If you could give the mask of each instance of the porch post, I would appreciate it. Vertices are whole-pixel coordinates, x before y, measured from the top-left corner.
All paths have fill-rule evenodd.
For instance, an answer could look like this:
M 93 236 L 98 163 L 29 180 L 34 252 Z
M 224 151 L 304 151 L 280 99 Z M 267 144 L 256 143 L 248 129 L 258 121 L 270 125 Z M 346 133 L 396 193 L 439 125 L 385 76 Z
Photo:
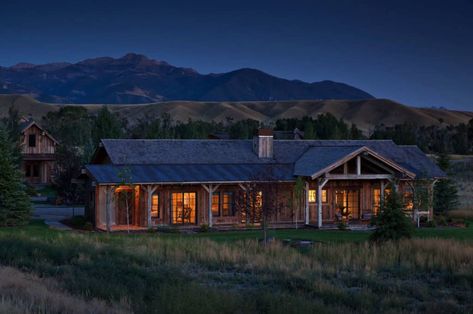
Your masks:
M 357 175 L 361 175 L 361 156 L 358 155 L 356 159 L 357 165 Z
M 220 185 L 214 185 L 211 184 L 207 185 L 202 185 L 203 188 L 207 191 L 209 196 L 208 201 L 208 223 L 209 227 L 212 227 L 213 225 L 212 203 L 213 193 L 214 192 L 217 190 Z
M 309 223 L 309 182 L 306 181 L 305 184 L 305 224 L 308 225 Z
M 147 198 L 147 224 L 148 228 L 151 227 L 152 223 L 151 217 L 152 207 L 152 196 L 155 191 L 156 191 L 157 187 L 157 186 L 148 185 L 146 186 Z
M 317 222 L 318 224 L 318 228 L 321 228 L 322 226 L 322 190 L 325 185 L 328 181 L 328 179 L 324 178 L 325 179 L 320 179 L 318 180 L 317 195 L 317 210 L 318 218 Z
M 385 191 L 385 184 L 384 180 L 381 180 L 380 185 L 380 206 L 383 207 L 384 207 Z
M 438 180 L 433 180 L 429 186 L 428 189 L 428 197 L 429 205 L 428 210 L 429 214 L 428 215 L 428 219 L 429 221 L 433 219 L 433 201 L 434 187 L 437 181 Z
M 111 232 L 111 205 L 112 201 L 113 193 L 115 189 L 113 186 L 105 186 L 106 190 L 106 226 L 107 232 Z

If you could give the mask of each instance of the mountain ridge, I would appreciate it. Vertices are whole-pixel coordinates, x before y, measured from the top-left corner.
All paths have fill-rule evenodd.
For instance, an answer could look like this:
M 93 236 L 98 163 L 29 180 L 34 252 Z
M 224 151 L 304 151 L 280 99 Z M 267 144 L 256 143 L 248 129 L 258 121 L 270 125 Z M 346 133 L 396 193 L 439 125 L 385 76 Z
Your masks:
M 129 53 L 120 58 L 104 57 L 90 58 L 74 63 L 61 62 L 42 64 L 21 63 L 8 67 L 0 67 L 0 94 L 27 94 L 41 101 L 52 103 L 74 103 L 78 104 L 97 103 L 120 104 L 181 100 L 204 101 L 260 101 L 314 99 L 374 99 L 372 95 L 358 88 L 342 83 L 327 80 L 309 83 L 299 80 L 290 80 L 274 76 L 257 69 L 243 68 L 223 73 L 202 74 L 191 68 L 173 66 L 166 62 L 152 59 L 140 54 Z
M 473 112 L 442 109 L 409 107 L 387 99 L 373 99 L 371 100 L 329 100 L 267 101 L 237 102 L 213 102 L 173 101 L 145 104 L 131 104 L 116 106 L 108 106 L 110 110 L 116 113 L 122 118 L 127 120 L 128 125 L 133 125 L 142 119 L 158 118 L 164 113 L 168 113 L 174 121 L 186 122 L 190 119 L 225 123 L 229 117 L 234 121 L 251 119 L 266 123 L 270 123 L 282 118 L 301 118 L 305 116 L 317 117 L 318 114 L 331 113 L 337 118 L 357 125 L 365 134 L 369 134 L 376 125 L 383 124 L 387 126 L 404 123 L 427 126 L 432 125 L 456 125 L 460 123 L 466 123 L 473 118 Z M 21 95 L 0 95 L 0 118 L 7 116 L 9 107 L 12 106 L 18 110 L 21 115 L 30 115 L 39 121 L 50 111 L 57 111 L 63 105 L 43 103 L 29 97 Z M 75 106 L 84 106 L 91 114 L 96 114 L 103 104 L 88 104 Z

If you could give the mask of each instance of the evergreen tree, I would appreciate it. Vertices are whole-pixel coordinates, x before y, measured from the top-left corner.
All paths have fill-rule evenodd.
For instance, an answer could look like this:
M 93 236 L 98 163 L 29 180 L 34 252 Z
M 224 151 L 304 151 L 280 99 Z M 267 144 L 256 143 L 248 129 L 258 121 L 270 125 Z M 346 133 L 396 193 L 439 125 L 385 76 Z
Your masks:
M 454 209 L 458 204 L 458 191 L 456 186 L 451 179 L 447 178 L 438 181 L 434 188 L 434 210 L 436 213 L 440 213 Z M 441 169 L 447 173 L 450 167 L 450 160 L 448 154 L 444 153 L 440 153 L 437 159 L 437 163 Z
M 16 166 L 11 145 L 8 139 L 7 131 L 0 127 L 0 226 L 10 226 L 23 225 L 29 222 L 31 207 L 29 198 L 25 191 L 25 187 L 22 182 L 21 174 Z
M 314 128 L 313 123 L 311 119 L 307 119 L 304 125 L 304 139 L 314 139 L 316 138 Z
M 375 231 L 371 234 L 371 241 L 387 241 L 392 240 L 396 241 L 402 238 L 411 238 L 413 231 L 413 226 L 409 218 L 404 214 L 402 202 L 397 192 L 396 191 L 392 191 L 385 202 L 383 202 L 382 207 L 378 216 L 374 218 L 373 222 L 376 227 Z
M 122 135 L 122 131 L 123 127 L 122 123 L 118 117 L 114 114 L 110 112 L 106 106 L 102 106 L 94 122 L 93 126 L 92 133 L 94 140 L 94 144 L 97 145 L 101 139 L 110 138 L 120 138 Z

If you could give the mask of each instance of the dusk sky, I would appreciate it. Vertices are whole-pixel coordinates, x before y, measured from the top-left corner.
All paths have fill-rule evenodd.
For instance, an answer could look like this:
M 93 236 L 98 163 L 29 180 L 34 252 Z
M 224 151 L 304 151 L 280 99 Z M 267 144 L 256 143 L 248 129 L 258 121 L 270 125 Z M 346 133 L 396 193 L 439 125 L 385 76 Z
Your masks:
M 158 60 L 164 60 L 176 66 L 191 67 L 202 73 L 224 72 L 244 67 L 256 68 L 280 77 L 308 81 L 332 80 L 346 83 L 362 89 L 380 98 L 389 98 L 408 105 L 429 107 L 442 106 L 457 109 L 473 110 L 473 0 L 443 1 L 344 1 L 340 0 L 328 1 L 225 1 L 221 0 L 183 1 L 36 1 L 0 1 L 0 65 L 9 66 L 19 62 L 42 63 L 63 61 L 74 62 L 87 58 L 103 56 L 119 57 L 129 52 L 141 53 Z

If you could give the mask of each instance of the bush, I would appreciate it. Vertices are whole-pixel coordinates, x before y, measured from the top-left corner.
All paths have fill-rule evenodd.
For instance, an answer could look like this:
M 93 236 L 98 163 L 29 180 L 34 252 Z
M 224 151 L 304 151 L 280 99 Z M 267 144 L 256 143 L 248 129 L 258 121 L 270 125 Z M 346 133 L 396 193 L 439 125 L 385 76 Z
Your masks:
M 210 230 L 210 228 L 208 224 L 201 224 L 199 230 L 199 232 L 209 232 Z
M 413 233 L 413 227 L 412 223 L 408 217 L 406 217 L 403 211 L 403 206 L 399 196 L 394 190 L 384 203 L 377 217 L 373 220 L 376 228 L 370 238 L 373 241 L 387 241 L 391 240 L 396 241 L 405 238 L 410 238 Z

